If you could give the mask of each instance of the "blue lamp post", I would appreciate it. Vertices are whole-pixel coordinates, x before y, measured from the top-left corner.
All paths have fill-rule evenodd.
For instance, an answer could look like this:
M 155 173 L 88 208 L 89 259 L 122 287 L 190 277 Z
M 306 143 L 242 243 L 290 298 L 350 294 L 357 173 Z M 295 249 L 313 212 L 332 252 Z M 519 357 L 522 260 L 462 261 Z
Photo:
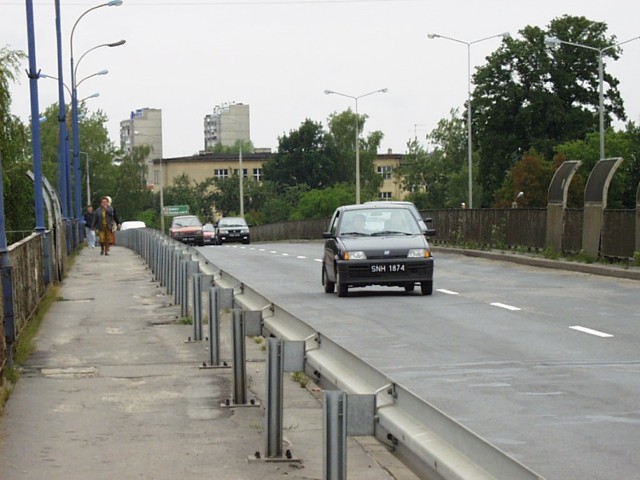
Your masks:
M 77 91 L 76 76 L 77 66 L 74 67 L 73 42 L 74 33 L 77 26 L 81 19 L 90 12 L 99 8 L 111 6 L 119 6 L 123 4 L 123 0 L 111 0 L 107 2 L 90 8 L 83 13 L 75 22 L 71 31 L 70 42 L 71 84 L 72 88 L 72 122 L 73 144 L 73 153 L 75 177 L 75 213 L 78 221 L 82 220 L 81 191 L 79 145 L 78 110 Z M 81 58 L 92 50 L 104 46 L 112 47 L 121 45 L 126 42 L 122 40 L 113 44 L 104 44 L 93 48 L 86 52 Z

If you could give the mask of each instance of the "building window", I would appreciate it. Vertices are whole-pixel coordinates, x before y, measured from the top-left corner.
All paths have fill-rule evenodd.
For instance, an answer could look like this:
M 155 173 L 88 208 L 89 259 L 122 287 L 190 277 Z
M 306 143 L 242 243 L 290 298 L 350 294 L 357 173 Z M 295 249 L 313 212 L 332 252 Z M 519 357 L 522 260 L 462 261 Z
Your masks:
M 392 170 L 393 170 L 391 166 L 378 166 L 377 169 L 377 173 L 382 176 L 384 180 L 388 180 L 392 178 Z
M 243 169 L 243 178 L 247 178 L 248 174 L 248 173 L 247 169 Z M 233 174 L 235 175 L 239 175 L 239 169 L 233 169 Z
M 223 179 L 228 177 L 229 175 L 228 169 L 215 169 L 214 172 L 214 176 L 219 179 Z
M 380 192 L 380 200 L 391 200 L 392 196 L 391 192 Z
M 253 176 L 256 181 L 260 182 L 262 178 L 263 175 L 262 170 L 261 168 L 254 168 L 253 171 Z
M 160 171 L 154 169 L 153 174 L 153 183 L 157 185 L 158 184 L 160 184 Z

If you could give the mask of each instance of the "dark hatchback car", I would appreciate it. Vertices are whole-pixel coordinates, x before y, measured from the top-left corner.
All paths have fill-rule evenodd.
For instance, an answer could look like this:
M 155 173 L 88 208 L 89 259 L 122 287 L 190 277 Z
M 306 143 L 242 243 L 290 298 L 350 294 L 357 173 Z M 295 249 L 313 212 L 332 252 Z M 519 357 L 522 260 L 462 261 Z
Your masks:
M 433 291 L 433 276 L 434 262 L 427 239 L 422 228 L 408 206 L 395 204 L 381 205 L 362 204 L 339 207 L 334 213 L 327 232 L 323 233 L 325 243 L 322 267 L 322 283 L 327 294 L 337 290 L 338 296 L 346 296 L 349 288 L 375 285 L 403 287 L 406 292 L 412 292 L 418 283 L 423 295 L 431 295 Z
M 222 217 L 216 225 L 216 229 L 215 233 L 216 237 L 216 242 L 220 245 L 229 242 L 241 242 L 244 244 L 250 244 L 250 230 L 248 225 L 244 218 L 240 217 Z

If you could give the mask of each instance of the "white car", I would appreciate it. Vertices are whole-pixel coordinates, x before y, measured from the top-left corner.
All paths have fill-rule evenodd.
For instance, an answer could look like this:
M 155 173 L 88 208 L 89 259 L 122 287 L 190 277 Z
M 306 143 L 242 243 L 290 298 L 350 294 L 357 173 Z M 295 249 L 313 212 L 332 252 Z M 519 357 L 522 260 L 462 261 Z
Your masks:
M 121 224 L 120 229 L 121 231 L 130 229 L 141 228 L 146 228 L 146 226 L 145 222 L 141 221 L 126 221 Z

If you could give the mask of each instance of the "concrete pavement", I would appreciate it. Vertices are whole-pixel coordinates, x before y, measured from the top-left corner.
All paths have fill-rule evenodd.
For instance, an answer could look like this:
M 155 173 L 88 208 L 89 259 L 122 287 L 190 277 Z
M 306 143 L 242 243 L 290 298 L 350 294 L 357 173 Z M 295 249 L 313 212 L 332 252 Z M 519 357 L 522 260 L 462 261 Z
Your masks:
M 100 256 L 99 249 L 82 249 L 62 285 L 60 297 L 47 313 L 37 338 L 37 349 L 25 364 L 0 421 L 0 479 L 15 480 L 185 479 L 212 478 L 219 480 L 296 478 L 301 479 L 323 479 L 322 438 L 322 393 L 311 383 L 304 389 L 286 373 L 284 392 L 284 446 L 298 462 L 248 461 L 257 452 L 265 453 L 264 407 L 221 407 L 233 394 L 233 369 L 199 369 L 208 359 L 208 342 L 189 342 L 194 327 L 180 322 L 180 307 L 173 305 L 173 296 L 167 296 L 141 258 L 127 248 L 115 246 L 108 257 Z M 347 460 L 348 479 L 413 479 L 417 478 L 372 437 L 349 438 Z M 265 390 L 265 353 L 260 344 L 247 339 L 247 361 L 248 397 L 262 402 Z M 230 336 L 230 314 L 222 315 L 222 360 L 231 363 Z

